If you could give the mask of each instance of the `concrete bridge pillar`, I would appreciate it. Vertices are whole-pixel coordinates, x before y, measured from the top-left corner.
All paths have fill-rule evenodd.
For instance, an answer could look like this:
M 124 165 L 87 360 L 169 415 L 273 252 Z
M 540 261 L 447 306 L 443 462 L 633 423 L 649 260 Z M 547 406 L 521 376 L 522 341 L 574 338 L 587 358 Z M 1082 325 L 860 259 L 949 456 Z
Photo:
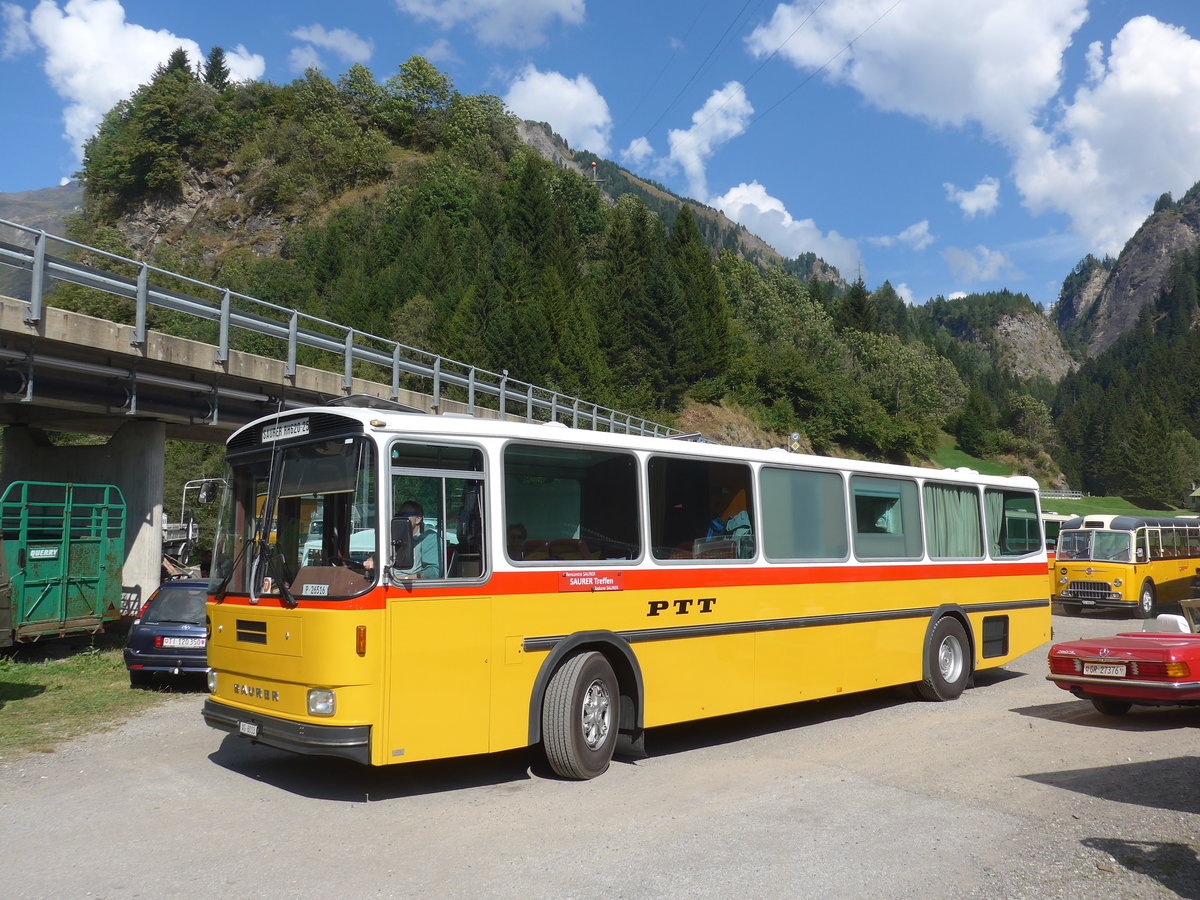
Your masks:
M 4 429 L 2 473 L 5 485 L 17 481 L 33 481 L 114 484 L 122 491 L 126 504 L 126 541 L 123 571 L 123 612 L 145 600 L 159 584 L 162 558 L 162 532 L 165 425 L 159 422 L 136 420 L 124 423 L 106 444 L 87 446 L 54 446 L 40 430 L 11 425 Z

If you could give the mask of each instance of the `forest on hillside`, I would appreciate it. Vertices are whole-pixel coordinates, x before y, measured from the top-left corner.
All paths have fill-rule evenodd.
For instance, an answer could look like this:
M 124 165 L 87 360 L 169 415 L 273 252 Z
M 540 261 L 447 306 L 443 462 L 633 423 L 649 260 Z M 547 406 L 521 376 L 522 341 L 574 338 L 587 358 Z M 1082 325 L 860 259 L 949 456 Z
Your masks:
M 733 402 L 774 432 L 800 431 L 816 452 L 916 461 L 932 456 L 943 430 L 955 434 L 962 448 L 981 457 L 1003 455 L 1047 482 L 1061 459 L 1068 472 L 1103 490 L 1113 473 L 1083 453 L 1114 407 L 1096 385 L 1131 375 L 1146 348 L 1102 372 L 1087 365 L 1059 393 L 1045 378 L 1021 381 L 999 368 L 990 349 L 995 324 L 1002 316 L 1043 314 L 1026 296 L 1005 291 L 907 307 L 887 281 L 872 292 L 860 278 L 841 292 L 810 276 L 817 260 L 810 255 L 773 266 L 701 231 L 691 203 L 668 204 L 628 190 L 611 199 L 571 169 L 555 167 L 519 141 L 514 120 L 496 96 L 460 94 L 449 78 L 421 57 L 412 57 L 383 82 L 359 64 L 333 81 L 315 69 L 289 84 L 231 83 L 219 49 L 198 65 L 179 50 L 138 91 L 112 109 L 84 150 L 85 208 L 72 227 L 74 238 L 128 253 L 119 225 L 144 204 L 180 201 L 189 174 L 218 171 L 239 183 L 239 208 L 227 210 L 231 219 L 266 214 L 286 223 L 281 254 L 264 259 L 243 246 L 191 254 L 204 240 L 193 234 L 157 246 L 154 260 L 167 268 L 374 334 L 668 423 L 688 402 Z M 1146 404 L 1146 440 L 1157 440 L 1163 429 L 1178 451 L 1172 484 L 1155 487 L 1164 498 L 1195 471 L 1196 448 L 1169 427 L 1172 406 Z M 80 289 L 67 289 L 57 303 L 118 318 L 123 311 Z M 1194 340 L 1185 326 L 1177 340 Z M 176 327 L 164 317 L 154 327 Z

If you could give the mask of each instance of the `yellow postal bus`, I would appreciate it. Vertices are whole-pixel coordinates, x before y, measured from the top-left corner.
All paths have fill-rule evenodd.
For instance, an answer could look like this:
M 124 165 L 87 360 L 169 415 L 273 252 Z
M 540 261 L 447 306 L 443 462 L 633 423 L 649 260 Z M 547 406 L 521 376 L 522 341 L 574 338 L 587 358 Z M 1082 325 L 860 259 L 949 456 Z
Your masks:
M 1054 597 L 1067 612 L 1087 608 L 1128 609 L 1141 618 L 1152 618 L 1158 605 L 1172 603 L 1191 596 L 1192 581 L 1200 564 L 1200 521 L 1193 518 L 1143 517 L 1120 515 L 1089 515 L 1074 518 L 1062 524 L 1054 567 L 1057 574 Z
M 641 755 L 647 727 L 909 683 L 928 699 L 957 698 L 975 671 L 1005 664 L 1049 639 L 1049 601 L 1035 481 L 573 429 L 563 426 L 332 407 L 296 411 L 254 422 L 231 436 L 208 610 L 210 683 L 203 716 L 215 728 L 270 746 L 382 765 L 541 746 L 552 768 L 564 778 L 590 778 L 605 770 L 614 753 Z

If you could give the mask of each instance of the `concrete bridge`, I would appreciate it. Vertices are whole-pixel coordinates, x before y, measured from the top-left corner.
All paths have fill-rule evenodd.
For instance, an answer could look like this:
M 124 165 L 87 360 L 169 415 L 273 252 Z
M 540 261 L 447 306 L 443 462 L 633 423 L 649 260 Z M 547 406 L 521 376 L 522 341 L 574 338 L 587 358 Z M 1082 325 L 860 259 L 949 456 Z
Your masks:
M 561 422 L 578 427 L 639 433 L 678 434 L 673 429 L 488 371 L 306 315 L 0 219 L 0 234 L 17 236 L 15 242 L 0 241 L 0 263 L 28 276 L 22 298 L 0 296 L 0 425 L 4 425 L 2 474 L 5 483 L 24 480 L 112 483 L 121 488 L 127 503 L 127 554 L 123 573 L 127 597 L 145 597 L 159 583 L 162 543 L 164 442 L 168 438 L 218 444 L 244 423 L 273 412 L 324 403 L 353 394 L 367 394 L 417 412 L 448 413 Z M 132 325 L 97 318 L 49 306 L 47 285 L 53 281 L 84 286 L 132 301 Z M 214 343 L 178 338 L 146 327 L 153 308 L 195 321 L 195 330 L 212 332 Z M 50 431 L 106 435 L 108 443 L 94 446 L 55 446 L 45 435 Z M 247 332 L 278 348 L 280 359 L 235 350 L 233 335 Z M 340 371 L 297 364 L 300 353 Z M 99 258 L 114 264 L 99 268 L 79 260 Z M 113 274 L 123 268 L 136 275 Z
M 353 377 L 347 391 L 340 373 L 300 366 L 288 377 L 284 361 L 231 350 L 223 363 L 217 363 L 213 345 L 149 331 L 142 348 L 130 342 L 133 327 L 47 306 L 38 322 L 28 322 L 30 303 L 0 296 L 0 422 L 4 428 L 2 468 L 5 483 L 20 480 L 117 484 L 127 502 L 127 546 L 124 575 L 126 597 L 144 599 L 159 582 L 162 548 L 164 442 L 166 438 L 219 444 L 244 423 L 278 410 L 325 403 L 350 392 L 390 399 L 390 385 Z M 55 446 L 45 434 L 50 431 L 107 435 L 104 445 Z M 398 402 L 416 411 L 436 413 L 433 395 L 400 389 Z M 467 412 L 467 404 L 442 398 L 441 411 Z M 476 414 L 497 416 L 496 410 L 476 408 Z

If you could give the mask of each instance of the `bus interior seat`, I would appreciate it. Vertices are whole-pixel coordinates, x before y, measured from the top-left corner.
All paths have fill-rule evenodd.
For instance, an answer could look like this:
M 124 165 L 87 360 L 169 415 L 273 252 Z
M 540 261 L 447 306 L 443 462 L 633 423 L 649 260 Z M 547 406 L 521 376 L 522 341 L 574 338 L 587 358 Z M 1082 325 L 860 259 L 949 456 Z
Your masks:
M 549 540 L 547 547 L 550 558 L 562 560 L 580 560 L 593 558 L 584 541 L 568 538 Z
M 531 540 L 526 541 L 523 548 L 522 558 L 525 560 L 544 560 L 550 558 L 549 547 L 548 542 L 543 540 Z
M 696 559 L 735 559 L 736 547 L 736 541 L 729 539 L 715 539 L 717 540 L 697 541 L 695 547 L 694 554 Z

